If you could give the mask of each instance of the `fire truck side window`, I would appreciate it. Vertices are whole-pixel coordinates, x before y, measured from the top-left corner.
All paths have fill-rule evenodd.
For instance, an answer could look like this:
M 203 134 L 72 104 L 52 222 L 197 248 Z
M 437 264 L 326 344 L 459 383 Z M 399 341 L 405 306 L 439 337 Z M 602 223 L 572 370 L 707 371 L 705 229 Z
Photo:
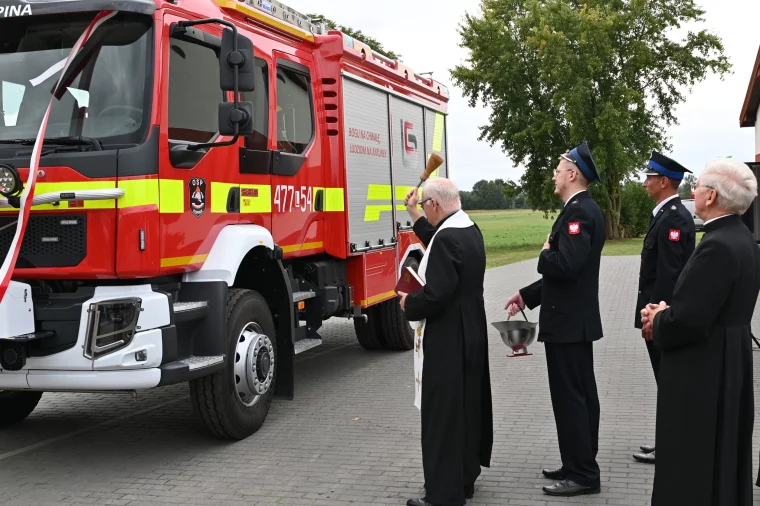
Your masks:
M 255 69 L 254 74 L 255 84 L 253 92 L 241 92 L 241 100 L 253 102 L 253 115 L 254 133 L 245 138 L 245 145 L 248 150 L 268 151 L 269 97 L 268 69 L 266 60 L 255 58 Z
M 314 117 L 312 105 L 310 76 L 306 73 L 294 70 L 290 68 L 279 66 L 277 72 L 277 115 L 278 151 L 296 154 L 303 154 L 311 142 L 314 135 Z
M 170 42 L 169 61 L 168 132 L 170 140 L 202 143 L 211 141 L 218 134 L 218 106 L 224 99 L 224 94 L 220 87 L 219 64 L 217 54 L 213 49 L 189 41 L 172 38 Z

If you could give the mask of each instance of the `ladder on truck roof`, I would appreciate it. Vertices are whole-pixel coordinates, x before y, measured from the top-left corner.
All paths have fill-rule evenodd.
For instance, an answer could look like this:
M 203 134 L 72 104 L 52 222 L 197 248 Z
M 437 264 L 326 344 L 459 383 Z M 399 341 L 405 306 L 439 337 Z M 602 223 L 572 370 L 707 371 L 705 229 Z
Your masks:
M 251 21 L 260 23 L 299 38 L 313 41 L 315 36 L 328 34 L 329 28 L 322 19 L 313 19 L 277 0 L 211 0 L 223 9 L 235 11 L 238 16 L 242 16 Z M 448 88 L 441 83 L 416 73 L 410 68 L 399 61 L 391 59 L 377 52 L 369 46 L 343 33 L 344 46 L 371 56 L 370 60 L 376 60 L 402 74 L 406 74 L 408 80 L 414 81 L 434 91 L 437 89 L 439 95 L 449 99 Z
M 247 5 L 256 8 L 280 20 L 316 35 L 326 34 L 328 29 L 327 25 L 323 22 L 311 19 L 306 15 L 276 0 L 242 0 Z

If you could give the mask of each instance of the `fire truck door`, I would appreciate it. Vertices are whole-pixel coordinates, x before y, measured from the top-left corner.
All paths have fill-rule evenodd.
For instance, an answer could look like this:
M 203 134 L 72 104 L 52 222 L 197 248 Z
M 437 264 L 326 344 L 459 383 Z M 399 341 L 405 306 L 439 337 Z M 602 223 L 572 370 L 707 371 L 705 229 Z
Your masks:
M 233 205 L 237 187 L 239 151 L 238 146 L 215 147 L 210 149 L 190 150 L 186 147 L 193 144 L 226 141 L 230 137 L 220 137 L 218 133 L 218 108 L 228 95 L 220 87 L 218 51 L 221 44 L 221 29 L 214 25 L 200 25 L 184 33 L 172 33 L 172 24 L 186 19 L 167 12 L 164 18 L 164 56 L 162 60 L 162 76 L 168 76 L 162 83 L 161 113 L 167 120 L 161 124 L 162 145 L 160 150 L 159 191 L 160 232 L 155 239 L 161 242 L 161 273 L 182 271 L 202 265 L 206 258 L 213 237 L 224 227 L 239 222 L 240 215 Z
M 269 84 L 269 77 L 272 72 L 270 63 L 265 59 L 255 55 L 254 60 L 254 92 L 241 92 L 241 100 L 251 102 L 253 106 L 253 116 L 254 134 L 245 137 L 240 159 L 240 203 L 241 223 L 250 223 L 262 226 L 270 230 L 272 226 L 272 199 L 270 171 L 271 167 L 270 132 L 270 107 L 272 94 Z
M 272 232 L 275 243 L 281 246 L 286 257 L 312 254 L 323 250 L 322 210 L 316 208 L 315 193 L 325 185 L 321 156 L 320 129 L 316 123 L 313 65 L 312 61 L 274 50 L 273 55 L 275 84 L 273 88 L 275 93 L 276 150 L 273 154 L 272 165 Z

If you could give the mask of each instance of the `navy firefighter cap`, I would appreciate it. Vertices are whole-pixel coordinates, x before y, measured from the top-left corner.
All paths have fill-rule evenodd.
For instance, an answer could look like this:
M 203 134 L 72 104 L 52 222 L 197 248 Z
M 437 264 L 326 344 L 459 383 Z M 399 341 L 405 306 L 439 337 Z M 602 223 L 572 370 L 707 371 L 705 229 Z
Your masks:
M 647 175 L 666 176 L 675 180 L 682 180 L 686 173 L 692 173 L 690 171 L 674 160 L 653 150 L 650 160 L 647 162 L 648 168 L 644 170 L 644 174 Z
M 569 152 L 562 155 L 562 158 L 567 160 L 577 165 L 589 183 L 595 180 L 602 180 L 590 150 L 586 141 L 583 141 L 583 143 L 575 147 Z

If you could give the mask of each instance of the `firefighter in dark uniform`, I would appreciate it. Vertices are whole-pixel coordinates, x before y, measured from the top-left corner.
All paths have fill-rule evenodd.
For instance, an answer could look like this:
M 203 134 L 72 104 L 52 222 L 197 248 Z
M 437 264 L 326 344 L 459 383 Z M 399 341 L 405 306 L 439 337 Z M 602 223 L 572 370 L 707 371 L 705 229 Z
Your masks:
M 560 496 L 600 493 L 600 471 L 597 460 L 600 409 L 593 364 L 593 342 L 603 338 L 598 296 L 600 259 L 605 239 L 605 226 L 602 212 L 587 190 L 589 183 L 601 178 L 588 146 L 585 142 L 562 156 L 554 175 L 555 192 L 565 203 L 539 256 L 537 270 L 543 277 L 512 296 L 505 305 L 510 317 L 524 307 L 534 308 L 540 305 L 538 340 L 545 343 L 548 377 L 562 463 L 562 468 L 542 471 L 545 477 L 556 480 L 555 484 L 542 488 L 546 494 Z
M 642 250 L 637 300 L 634 317 L 634 327 L 642 330 L 641 315 L 640 311 L 650 303 L 659 304 L 662 300 L 669 304 L 677 280 L 686 263 L 695 249 L 695 225 L 691 214 L 683 205 L 678 195 L 678 188 L 685 174 L 690 171 L 675 161 L 655 151 L 648 162 L 648 167 L 644 172 L 646 178 L 643 184 L 648 194 L 657 204 L 650 217 L 649 229 L 645 237 Z M 659 377 L 660 352 L 654 344 L 651 335 L 643 334 L 656 381 Z M 641 445 L 642 452 L 632 455 L 638 462 L 655 463 L 655 447 L 651 445 Z

